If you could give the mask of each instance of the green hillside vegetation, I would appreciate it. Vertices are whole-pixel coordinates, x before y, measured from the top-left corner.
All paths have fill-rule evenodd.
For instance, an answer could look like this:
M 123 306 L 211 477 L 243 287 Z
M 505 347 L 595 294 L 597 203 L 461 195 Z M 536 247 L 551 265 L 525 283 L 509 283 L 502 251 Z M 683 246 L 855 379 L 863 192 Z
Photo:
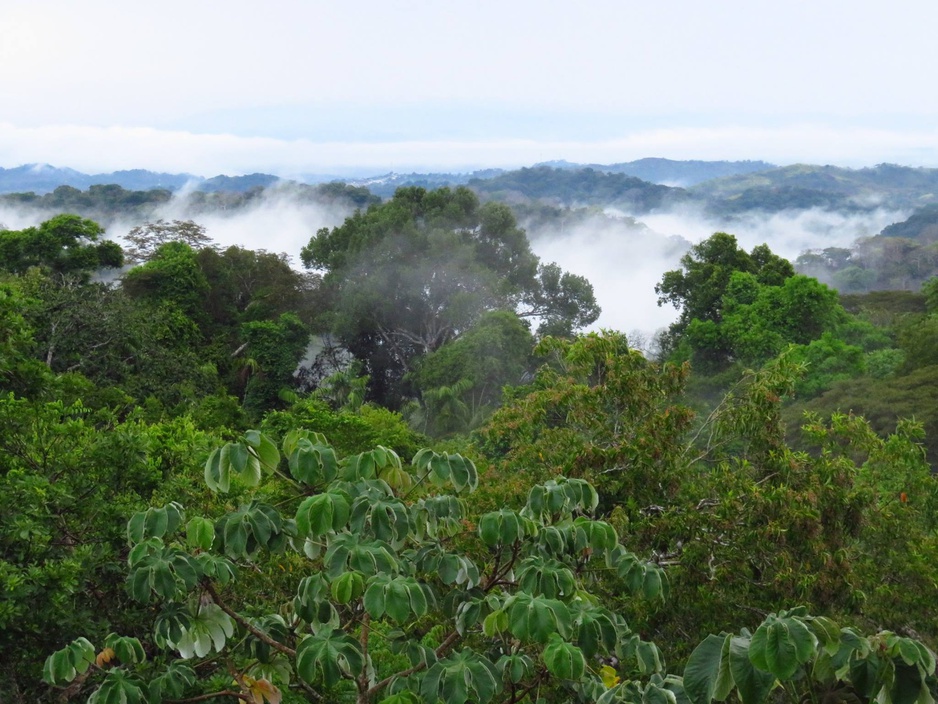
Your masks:
M 618 206 L 632 213 L 642 213 L 657 209 L 663 209 L 685 202 L 688 198 L 684 190 L 650 183 L 624 174 L 606 173 L 589 168 L 570 170 L 542 166 L 503 173 L 490 179 L 471 179 L 467 185 L 485 198 L 513 202 L 541 201 L 554 205 L 585 205 Z
M 173 199 L 173 193 L 165 188 L 143 191 L 129 190 L 113 185 L 92 185 L 84 191 L 71 186 L 60 186 L 51 192 L 40 195 L 33 192 L 0 194 L 0 207 L 8 206 L 50 216 L 65 212 L 81 215 L 107 225 L 115 221 L 140 223 L 155 219 L 157 211 Z M 257 204 L 269 197 L 291 199 L 297 202 L 339 207 L 349 212 L 379 202 L 379 198 L 364 188 L 336 182 L 311 186 L 289 182 L 280 183 L 272 177 L 240 190 L 224 190 L 226 181 L 212 182 L 218 186 L 207 190 L 194 190 L 176 198 L 180 210 L 194 216 L 207 213 L 224 213 L 231 215 Z
M 709 203 L 710 210 L 717 214 L 732 214 L 748 209 L 761 209 L 769 212 L 790 208 L 828 207 L 842 209 L 873 209 L 884 203 L 895 209 L 912 209 L 934 203 L 938 197 L 938 169 L 917 168 L 886 164 L 860 169 L 799 164 L 752 173 L 725 177 L 699 184 L 690 189 L 692 195 Z
M 508 205 L 482 201 L 470 189 L 403 188 L 384 204 L 367 204 L 338 227 L 316 232 L 300 254 L 311 273 L 299 274 L 280 255 L 234 247 L 221 250 L 195 222 L 149 223 L 137 230 L 128 253 L 113 245 L 101 251 L 102 227 L 77 215 L 60 215 L 34 228 L 0 234 L 0 702 L 190 702 L 436 704 L 551 702 L 674 704 L 797 702 L 928 704 L 936 692 L 934 648 L 938 645 L 938 489 L 918 411 L 934 386 L 938 278 L 916 295 L 844 299 L 762 246 L 746 251 L 726 232 L 699 243 L 658 286 L 659 296 L 682 311 L 659 360 L 646 359 L 619 332 L 580 333 L 599 313 L 589 282 L 537 259 Z M 859 416 L 840 406 L 855 383 L 882 384 L 882 400 L 917 420 Z M 785 426 L 794 399 L 831 403 Z M 126 259 L 133 262 L 110 287 L 97 278 Z M 296 375 L 300 361 L 319 350 L 318 372 Z
M 938 274 L 938 208 L 930 206 L 916 211 L 906 220 L 889 225 L 874 237 L 861 238 L 850 248 L 835 247 L 806 251 L 794 262 L 798 271 L 825 281 L 845 294 L 890 290 L 904 290 L 917 291 L 924 282 Z

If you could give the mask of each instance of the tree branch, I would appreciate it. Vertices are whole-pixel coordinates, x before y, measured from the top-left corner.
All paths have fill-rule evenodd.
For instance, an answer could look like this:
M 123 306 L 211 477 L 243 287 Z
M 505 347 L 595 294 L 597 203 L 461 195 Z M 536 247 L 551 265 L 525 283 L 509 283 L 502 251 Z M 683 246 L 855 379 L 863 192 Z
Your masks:
M 377 693 L 389 685 L 394 679 L 398 678 L 407 677 L 426 668 L 427 664 L 423 662 L 408 669 L 390 676 L 372 686 L 364 694 L 365 701 L 368 701 Z M 435 651 L 436 658 L 439 658 L 446 654 L 459 639 L 460 635 L 456 631 L 452 631 Z
M 357 683 L 359 692 L 367 694 L 368 688 L 368 652 L 370 629 L 370 615 L 366 610 L 362 616 L 360 642 L 363 658 L 362 672 L 359 675 Z
M 216 605 L 253 635 L 271 647 L 293 658 L 297 655 L 295 650 L 277 641 L 259 629 L 254 626 L 245 618 L 230 608 L 220 597 L 211 583 L 206 580 L 202 584 Z

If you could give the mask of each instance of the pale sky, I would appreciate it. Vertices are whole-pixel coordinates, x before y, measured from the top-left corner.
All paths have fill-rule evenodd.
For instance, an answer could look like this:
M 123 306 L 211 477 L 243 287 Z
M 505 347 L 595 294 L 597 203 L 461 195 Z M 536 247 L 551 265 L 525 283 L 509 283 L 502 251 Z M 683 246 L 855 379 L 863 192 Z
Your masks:
M 938 94 L 929 80 L 938 66 L 938 4 L 932 0 L 846 1 L 629 0 L 428 2 L 202 1 L 139 3 L 97 0 L 2 0 L 0 14 L 0 168 L 40 162 L 92 172 L 140 168 L 207 175 L 261 171 L 283 174 L 401 171 L 526 165 L 552 159 L 609 163 L 658 155 L 678 159 L 762 159 L 778 163 L 810 162 L 860 166 L 886 161 L 938 167 Z

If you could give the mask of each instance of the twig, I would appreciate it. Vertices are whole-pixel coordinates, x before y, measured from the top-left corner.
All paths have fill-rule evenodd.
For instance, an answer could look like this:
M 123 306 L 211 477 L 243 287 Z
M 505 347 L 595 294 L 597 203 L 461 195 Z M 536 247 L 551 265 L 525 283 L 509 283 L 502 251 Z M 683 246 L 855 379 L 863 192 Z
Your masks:
M 210 582 L 204 580 L 203 585 L 217 606 L 257 638 L 271 647 L 291 657 L 297 656 L 295 650 L 277 641 L 259 629 L 254 626 L 245 618 L 227 606 L 220 597 Z
M 364 696 L 366 700 L 370 700 L 372 696 L 386 687 L 397 678 L 407 677 L 428 667 L 425 661 L 414 666 L 403 671 L 390 676 L 377 683 L 364 692 Z M 434 652 L 437 658 L 439 658 L 446 654 L 453 645 L 459 640 L 460 636 L 457 631 L 452 631 Z

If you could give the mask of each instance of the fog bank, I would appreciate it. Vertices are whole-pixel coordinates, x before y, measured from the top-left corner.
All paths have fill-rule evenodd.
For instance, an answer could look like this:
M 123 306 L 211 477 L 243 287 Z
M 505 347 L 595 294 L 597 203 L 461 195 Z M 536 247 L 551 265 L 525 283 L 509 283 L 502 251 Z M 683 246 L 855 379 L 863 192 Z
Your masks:
M 654 288 L 665 272 L 680 267 L 680 259 L 690 246 L 721 230 L 734 235 L 746 251 L 765 242 L 776 253 L 792 261 L 806 250 L 830 247 L 850 247 L 857 238 L 877 235 L 886 225 L 904 220 L 908 213 L 883 209 L 861 214 L 848 214 L 817 209 L 766 214 L 755 212 L 728 219 L 716 219 L 691 209 L 640 216 L 641 223 L 637 227 L 624 212 L 608 209 L 606 220 L 596 219 L 571 227 L 529 231 L 533 250 L 546 262 L 555 261 L 564 268 L 590 279 L 603 312 L 593 328 L 611 328 L 628 333 L 638 331 L 649 337 L 676 319 L 677 311 L 669 305 L 658 307 Z

